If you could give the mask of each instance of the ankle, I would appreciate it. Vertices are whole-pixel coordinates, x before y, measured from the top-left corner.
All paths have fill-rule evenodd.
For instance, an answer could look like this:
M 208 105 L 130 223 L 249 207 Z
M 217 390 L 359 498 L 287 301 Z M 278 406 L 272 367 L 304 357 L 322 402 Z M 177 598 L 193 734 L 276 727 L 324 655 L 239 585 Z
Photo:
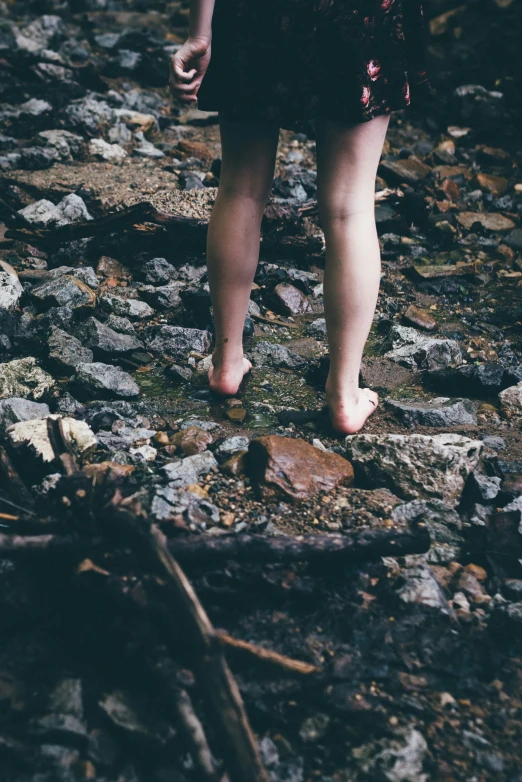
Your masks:
M 359 385 L 352 382 L 348 382 L 344 379 L 329 376 L 326 382 L 325 388 L 327 397 L 338 399 L 342 399 L 346 403 L 355 403 L 358 401 L 360 393 Z
M 212 360 L 214 367 L 234 366 L 242 362 L 243 358 L 243 349 L 234 350 L 219 348 L 221 349 L 215 349 L 212 355 Z

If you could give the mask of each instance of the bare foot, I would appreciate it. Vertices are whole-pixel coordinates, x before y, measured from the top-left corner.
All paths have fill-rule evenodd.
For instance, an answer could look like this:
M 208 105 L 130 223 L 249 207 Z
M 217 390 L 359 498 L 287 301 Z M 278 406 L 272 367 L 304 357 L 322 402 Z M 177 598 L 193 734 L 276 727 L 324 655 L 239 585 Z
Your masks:
M 234 360 L 221 361 L 213 357 L 213 364 L 208 373 L 210 388 L 214 393 L 224 396 L 236 395 L 245 374 L 249 372 L 252 366 L 251 362 L 242 355 L 238 359 Z
M 346 400 L 339 394 L 332 394 L 327 392 L 326 399 L 330 415 L 332 426 L 338 433 L 347 435 L 356 433 L 362 428 L 368 418 L 375 410 L 378 404 L 378 395 L 373 391 L 367 388 L 359 389 L 359 396 L 357 400 Z

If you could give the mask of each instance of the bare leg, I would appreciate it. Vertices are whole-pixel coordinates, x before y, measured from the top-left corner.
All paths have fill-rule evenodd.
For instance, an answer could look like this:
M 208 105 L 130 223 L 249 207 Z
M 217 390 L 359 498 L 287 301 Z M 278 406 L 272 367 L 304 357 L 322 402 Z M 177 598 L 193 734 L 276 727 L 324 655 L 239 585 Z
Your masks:
M 215 331 L 215 349 L 213 355 L 213 366 L 209 373 L 210 388 L 216 392 L 225 395 L 235 394 L 245 373 L 249 371 L 251 365 L 243 355 L 242 336 L 254 276 L 259 257 L 260 229 L 265 206 L 271 191 L 280 128 L 274 125 L 230 122 L 221 117 L 220 126 L 222 149 L 222 168 L 218 192 L 209 223 L 207 246 L 208 276 L 213 308 Z
M 317 125 L 318 198 L 319 211 L 326 242 L 326 260 L 324 286 L 325 314 L 330 353 L 330 370 L 326 385 L 326 394 L 333 427 L 338 431 L 346 434 L 358 431 L 378 404 L 378 396 L 368 389 L 359 389 L 359 373 L 363 351 L 371 326 L 377 300 L 380 278 L 380 252 L 375 222 L 374 201 L 375 179 L 389 120 L 385 115 L 368 122 L 350 126 L 322 119 Z

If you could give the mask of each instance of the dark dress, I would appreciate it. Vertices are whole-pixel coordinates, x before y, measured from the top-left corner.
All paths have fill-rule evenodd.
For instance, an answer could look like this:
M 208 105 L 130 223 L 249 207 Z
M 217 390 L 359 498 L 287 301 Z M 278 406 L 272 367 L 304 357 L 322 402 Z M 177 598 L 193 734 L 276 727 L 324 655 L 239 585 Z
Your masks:
M 216 0 L 212 28 L 212 53 L 209 67 L 200 87 L 197 104 L 201 110 L 220 111 L 230 119 L 249 119 L 275 121 L 282 127 L 295 130 L 303 129 L 308 122 L 320 116 L 349 123 L 368 121 L 379 115 L 408 107 L 429 90 L 425 61 L 426 41 L 425 4 L 419 0 Z

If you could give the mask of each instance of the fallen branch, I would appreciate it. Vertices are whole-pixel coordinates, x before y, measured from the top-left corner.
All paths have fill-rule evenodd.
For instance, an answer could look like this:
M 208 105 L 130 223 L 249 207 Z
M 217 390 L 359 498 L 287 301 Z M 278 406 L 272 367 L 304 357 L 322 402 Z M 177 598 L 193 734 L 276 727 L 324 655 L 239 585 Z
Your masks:
M 236 638 L 221 630 L 217 630 L 217 636 L 222 645 L 243 652 L 250 657 L 252 657 L 262 662 L 274 665 L 292 674 L 307 675 L 320 672 L 321 669 L 312 664 L 297 660 L 291 658 L 273 651 Z

